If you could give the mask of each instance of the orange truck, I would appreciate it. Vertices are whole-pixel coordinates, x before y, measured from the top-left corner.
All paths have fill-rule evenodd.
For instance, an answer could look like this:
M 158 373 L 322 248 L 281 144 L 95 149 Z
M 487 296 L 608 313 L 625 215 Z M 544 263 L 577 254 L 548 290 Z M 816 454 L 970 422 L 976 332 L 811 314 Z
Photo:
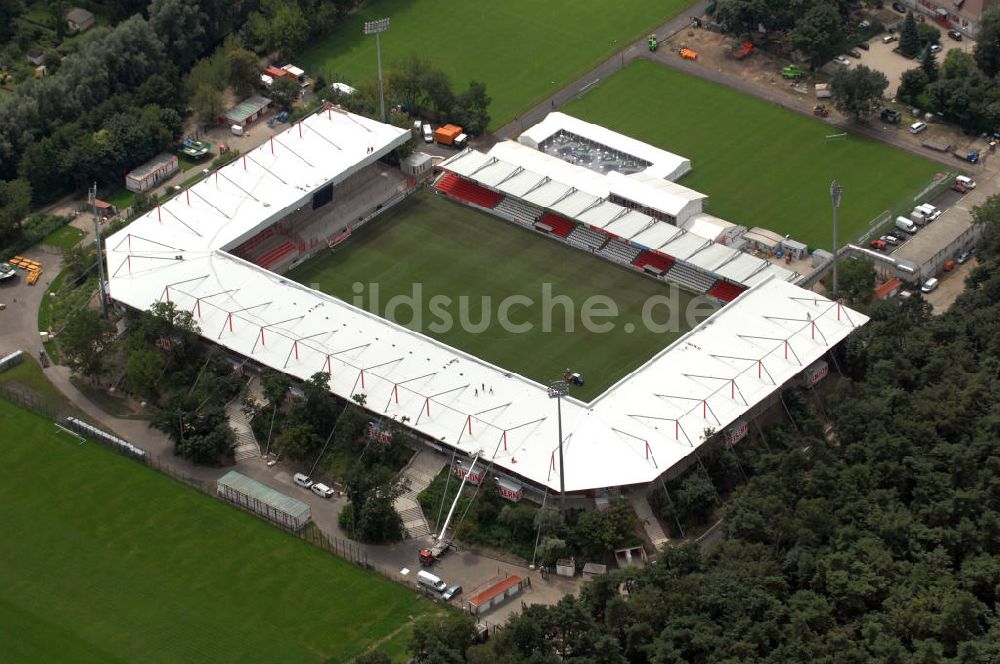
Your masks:
M 434 131 L 434 142 L 443 145 L 452 145 L 459 148 L 464 147 L 467 141 L 467 137 L 463 132 L 462 126 L 447 124 L 440 127 Z

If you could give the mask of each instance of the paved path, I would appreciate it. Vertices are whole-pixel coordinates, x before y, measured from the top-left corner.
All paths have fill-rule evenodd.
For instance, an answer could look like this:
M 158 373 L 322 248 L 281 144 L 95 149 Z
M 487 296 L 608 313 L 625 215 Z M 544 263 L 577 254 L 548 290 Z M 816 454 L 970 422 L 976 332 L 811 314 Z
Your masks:
M 417 499 L 418 494 L 426 489 L 447 463 L 447 459 L 443 455 L 435 453 L 427 449 L 419 449 L 400 474 L 408 483 L 407 491 L 395 501 L 394 507 L 401 516 L 408 539 L 424 538 L 432 533 Z

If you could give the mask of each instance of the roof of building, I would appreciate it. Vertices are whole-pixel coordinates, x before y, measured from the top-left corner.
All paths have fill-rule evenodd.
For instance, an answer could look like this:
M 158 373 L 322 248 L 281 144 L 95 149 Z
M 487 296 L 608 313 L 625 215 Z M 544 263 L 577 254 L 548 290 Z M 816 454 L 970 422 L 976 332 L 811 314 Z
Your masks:
M 521 583 L 523 579 L 517 575 L 512 575 L 493 584 L 469 598 L 467 603 L 472 606 L 477 607 L 490 600 L 504 593 L 509 589 L 516 586 Z
M 161 153 L 150 160 L 138 166 L 129 172 L 126 176 L 141 180 L 146 178 L 153 174 L 163 166 L 178 162 L 178 156 L 166 153 Z
M 217 484 L 227 486 L 241 493 L 257 500 L 300 521 L 308 521 L 311 513 L 309 505 L 297 499 L 275 490 L 263 484 L 236 471 L 230 471 L 217 480 Z
M 245 99 L 226 112 L 225 117 L 227 121 L 236 123 L 241 122 L 261 111 L 271 104 L 271 99 L 258 95 L 254 95 Z
M 81 24 L 95 19 L 94 14 L 86 9 L 77 7 L 68 11 L 65 18 L 70 22 Z
M 936 220 L 920 229 L 918 233 L 892 253 L 895 258 L 911 261 L 918 266 L 923 265 L 937 256 L 940 252 L 949 250 L 955 240 L 972 229 L 973 222 L 970 210 L 973 204 L 953 206 L 941 214 Z
M 677 180 L 691 170 L 691 164 L 688 159 L 642 142 L 596 124 L 590 123 L 560 112 L 551 112 L 545 118 L 522 133 L 517 141 L 537 151 L 539 144 L 562 130 L 651 163 L 644 173 L 658 179 Z
M 478 455 L 514 475 L 558 491 L 559 479 L 555 464 L 557 425 L 554 408 L 542 385 L 232 256 L 225 252 L 306 203 L 317 188 L 341 181 L 408 140 L 411 132 L 337 110 L 326 110 L 309 117 L 190 188 L 190 195 L 175 196 L 106 240 L 110 293 L 116 300 L 143 310 L 161 300 L 193 312 L 203 337 L 269 367 L 305 380 L 318 371 L 329 371 L 331 391 L 345 398 L 365 393 L 369 409 L 408 426 L 471 456 Z M 765 279 L 588 404 L 566 397 L 562 407 L 567 491 L 650 482 L 692 452 L 709 430 L 726 428 L 868 319 L 822 297 L 775 278 Z M 473 390 L 485 383 L 493 393 Z

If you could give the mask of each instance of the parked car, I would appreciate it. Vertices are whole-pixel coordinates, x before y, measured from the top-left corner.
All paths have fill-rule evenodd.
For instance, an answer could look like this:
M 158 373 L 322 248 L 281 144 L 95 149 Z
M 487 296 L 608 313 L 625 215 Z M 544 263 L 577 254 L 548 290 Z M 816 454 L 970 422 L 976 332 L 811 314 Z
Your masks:
M 870 241 L 870 247 L 878 251 L 885 251 L 887 246 L 886 240 L 878 239 L 874 239 Z
M 882 40 L 884 44 L 888 44 L 897 41 L 898 37 L 894 34 L 891 34 L 884 36 Z
M 335 493 L 333 489 L 322 483 L 314 483 L 311 488 L 312 492 L 321 497 L 327 499 L 331 498 Z
M 927 129 L 927 124 L 921 121 L 913 123 L 910 127 L 910 134 L 917 134 Z
M 859 42 L 856 46 L 861 49 L 867 51 L 870 49 L 870 44 L 866 41 L 864 42 Z
M 463 589 L 461 585 L 454 585 L 447 589 L 442 595 L 442 600 L 449 601 L 462 593 Z
M 861 58 L 862 54 L 856 49 L 850 49 L 845 52 L 845 53 L 851 57 L 856 58 Z
M 895 246 L 899 245 L 901 242 L 901 240 L 891 234 L 887 234 L 880 237 L 879 239 L 888 245 Z
M 888 235 L 896 239 L 900 243 L 905 242 L 908 238 L 907 234 L 900 230 L 891 230 Z
M 962 41 L 963 37 L 959 31 L 952 29 L 947 32 L 947 35 L 952 39 L 956 41 Z
M 939 279 L 933 277 L 926 280 L 921 286 L 921 291 L 924 293 L 929 293 L 933 291 L 937 288 L 939 284 Z
M 905 14 L 907 10 L 903 4 L 899 2 L 892 2 L 892 9 L 898 13 Z
M 967 190 L 971 190 L 976 188 L 976 182 L 972 178 L 962 175 L 956 176 L 956 183 L 961 183 Z
M 312 487 L 314 483 L 308 476 L 302 473 L 296 473 L 293 477 L 294 483 L 301 487 L 308 489 Z
M 955 258 L 955 262 L 960 265 L 966 263 L 971 257 L 971 251 L 966 250 L 958 254 Z
M 942 46 L 939 44 L 932 44 L 930 47 L 930 51 L 935 54 L 940 52 L 942 50 Z
M 843 66 L 850 66 L 850 61 L 846 56 L 842 55 L 838 55 L 832 60 L 837 64 Z

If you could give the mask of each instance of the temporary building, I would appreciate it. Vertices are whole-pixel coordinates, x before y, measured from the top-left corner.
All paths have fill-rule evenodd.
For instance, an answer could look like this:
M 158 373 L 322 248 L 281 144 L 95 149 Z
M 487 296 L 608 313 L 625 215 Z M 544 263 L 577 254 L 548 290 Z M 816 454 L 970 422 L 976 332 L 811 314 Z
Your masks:
M 134 169 L 126 175 L 125 182 L 126 188 L 135 192 L 144 192 L 150 190 L 161 182 L 173 176 L 179 169 L 178 156 L 164 153 Z
M 754 227 L 744 234 L 744 240 L 755 249 L 766 253 L 772 256 L 780 246 L 784 236 L 764 228 Z
M 282 527 L 296 531 L 302 528 L 310 521 L 311 513 L 310 506 L 299 500 L 286 495 L 235 471 L 230 471 L 217 481 L 217 493 L 221 498 L 246 509 Z
M 458 126 L 450 124 L 447 124 L 440 127 L 434 131 L 434 141 L 441 144 L 450 145 L 462 134 L 462 128 Z
M 242 101 L 227 112 L 220 120 L 220 124 L 247 126 L 260 118 L 271 103 L 271 99 L 258 95 L 254 95 Z

